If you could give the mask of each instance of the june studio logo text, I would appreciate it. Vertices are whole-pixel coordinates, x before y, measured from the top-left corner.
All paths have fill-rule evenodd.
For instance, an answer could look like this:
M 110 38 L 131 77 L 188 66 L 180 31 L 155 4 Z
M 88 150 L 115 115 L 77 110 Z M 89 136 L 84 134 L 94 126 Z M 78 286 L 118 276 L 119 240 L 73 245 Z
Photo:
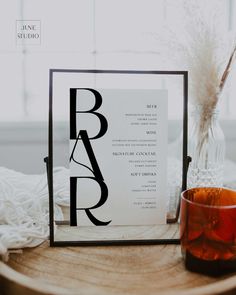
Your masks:
M 19 45 L 40 45 L 41 43 L 41 24 L 40 20 L 17 20 L 16 23 L 16 44 Z

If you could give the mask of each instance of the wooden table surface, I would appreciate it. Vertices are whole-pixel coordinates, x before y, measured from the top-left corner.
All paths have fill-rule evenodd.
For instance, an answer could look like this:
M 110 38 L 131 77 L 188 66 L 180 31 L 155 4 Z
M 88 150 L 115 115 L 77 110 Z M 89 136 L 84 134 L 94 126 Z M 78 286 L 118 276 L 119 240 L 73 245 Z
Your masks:
M 139 295 L 144 294 L 188 295 L 205 294 L 236 294 L 236 276 L 227 276 L 218 278 L 214 278 L 189 272 L 184 268 L 179 245 L 129 246 L 112 246 L 82 247 L 54 248 L 49 247 L 47 241 L 38 247 L 24 250 L 22 254 L 12 254 L 7 266 L 1 262 L 0 265 L 0 272 L 1 294 L 15 295 L 62 294 L 104 295 L 131 294 Z

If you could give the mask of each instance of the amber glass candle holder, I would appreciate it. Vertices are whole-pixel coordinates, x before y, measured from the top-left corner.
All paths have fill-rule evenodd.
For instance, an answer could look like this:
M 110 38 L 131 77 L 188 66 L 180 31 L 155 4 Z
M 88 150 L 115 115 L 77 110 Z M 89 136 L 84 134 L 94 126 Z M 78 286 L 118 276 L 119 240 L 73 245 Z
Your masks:
M 231 272 L 236 272 L 236 191 L 223 188 L 193 188 L 183 192 L 181 196 L 180 235 L 182 252 L 186 268 L 189 270 L 215 276 Z

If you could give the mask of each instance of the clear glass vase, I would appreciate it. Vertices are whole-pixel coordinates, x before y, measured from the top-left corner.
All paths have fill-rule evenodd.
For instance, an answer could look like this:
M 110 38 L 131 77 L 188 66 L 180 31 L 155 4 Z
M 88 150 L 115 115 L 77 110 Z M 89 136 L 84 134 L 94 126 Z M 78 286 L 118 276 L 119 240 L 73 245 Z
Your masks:
M 214 187 L 223 185 L 223 173 L 225 153 L 225 141 L 224 134 L 219 123 L 219 109 L 208 109 L 201 107 L 197 107 L 192 114 L 192 125 L 190 129 L 189 137 L 188 154 L 191 156 L 192 160 L 189 167 L 188 176 L 188 188 L 197 187 Z

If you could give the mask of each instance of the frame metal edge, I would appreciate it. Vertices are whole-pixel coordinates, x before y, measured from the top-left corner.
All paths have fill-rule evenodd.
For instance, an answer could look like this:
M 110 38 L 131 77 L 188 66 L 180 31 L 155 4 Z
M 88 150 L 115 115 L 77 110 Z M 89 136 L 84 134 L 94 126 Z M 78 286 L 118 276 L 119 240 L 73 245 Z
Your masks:
M 49 69 L 49 123 L 48 144 L 49 158 L 48 162 L 49 190 L 49 208 L 50 242 L 50 246 L 58 247 L 63 246 L 101 246 L 110 245 L 108 246 L 117 245 L 147 245 L 170 244 L 179 244 L 181 239 L 157 239 L 135 240 L 118 240 L 96 241 L 54 241 L 54 222 L 53 177 L 53 113 L 52 109 L 53 105 L 53 73 L 84 73 L 127 74 L 142 74 L 175 75 L 183 75 L 183 101 L 184 99 L 183 108 L 183 149 L 182 153 L 183 157 L 182 178 L 182 191 L 186 189 L 187 185 L 187 173 L 189 162 L 189 158 L 187 154 L 188 128 L 188 71 L 164 71 L 142 70 L 115 70 L 83 69 L 79 70 L 73 69 Z M 176 216 L 171 223 L 175 223 L 178 221 L 180 209 L 180 201 L 177 210 Z

